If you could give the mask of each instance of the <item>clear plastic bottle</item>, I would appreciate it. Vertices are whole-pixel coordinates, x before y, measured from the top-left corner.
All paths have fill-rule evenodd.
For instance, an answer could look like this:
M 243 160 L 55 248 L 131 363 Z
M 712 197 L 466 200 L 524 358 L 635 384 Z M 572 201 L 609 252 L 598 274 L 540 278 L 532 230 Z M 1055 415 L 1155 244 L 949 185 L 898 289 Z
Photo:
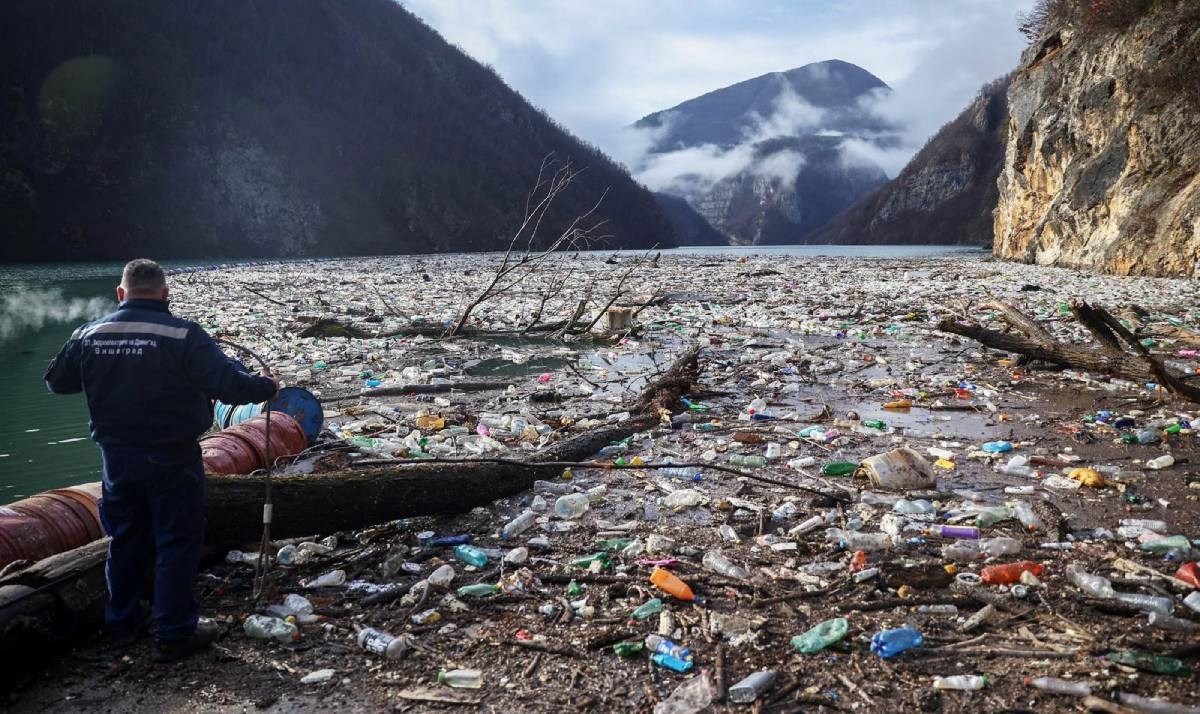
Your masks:
M 283 604 L 284 608 L 295 615 L 312 615 L 314 611 L 312 603 L 306 598 L 297 594 L 288 594 L 285 598 Z
M 1152 627 L 1164 630 L 1185 633 L 1195 633 L 1200 631 L 1200 625 L 1189 620 L 1177 617 L 1156 610 L 1149 613 L 1148 624 Z
M 461 544 L 454 548 L 454 554 L 457 559 L 469 565 L 480 568 L 487 564 L 488 558 L 487 554 L 479 548 L 465 544 Z
M 981 675 L 954 675 L 950 676 L 939 676 L 934 678 L 932 687 L 937 690 L 960 690 L 965 691 L 980 690 L 987 686 L 989 680 L 987 676 Z
M 1118 692 L 1117 697 L 1120 703 L 1134 710 L 1148 714 L 1200 714 L 1200 707 L 1183 704 L 1178 704 L 1159 698 L 1144 697 L 1136 694 L 1125 692 Z
M 1048 528 L 1029 503 L 1025 501 L 1018 501 L 1014 507 L 1014 513 L 1023 526 L 1029 531 L 1044 531 Z
M 943 559 L 952 562 L 969 562 L 981 557 L 981 552 L 977 543 L 970 541 L 961 541 L 947 544 L 942 547 L 941 554 Z
M 1067 567 L 1066 572 L 1071 582 L 1082 591 L 1094 597 L 1106 599 L 1113 598 L 1115 594 L 1111 582 L 1105 577 L 1088 573 L 1077 565 L 1073 564 Z
M 680 660 L 689 660 L 693 657 L 690 649 L 674 642 L 658 634 L 647 634 L 644 640 L 645 647 L 652 652 L 664 654 L 674 657 Z
M 243 630 L 250 637 L 256 639 L 274 639 L 282 643 L 289 643 L 298 638 L 298 631 L 296 626 L 279 618 L 260 615 L 250 615 L 243 621 Z
M 1134 608 L 1147 612 L 1157 612 L 1165 615 L 1171 613 L 1174 607 L 1172 599 L 1168 597 L 1150 595 L 1141 593 L 1134 593 L 1116 592 L 1113 597 L 1117 601 Z
M 736 454 L 729 457 L 729 463 L 734 466 L 756 468 L 761 468 L 767 466 L 767 460 L 764 456 L 758 455 L 744 455 Z
M 842 531 L 837 541 L 842 549 L 852 551 L 861 550 L 869 552 L 888 550 L 892 547 L 892 539 L 885 533 L 866 533 Z
M 1052 677 L 1040 677 L 1025 680 L 1027 685 L 1051 693 L 1078 696 L 1082 697 L 1091 695 L 1092 687 L 1084 682 L 1075 682 Z
M 668 699 L 655 705 L 652 714 L 695 714 L 706 710 L 711 706 L 713 693 L 711 684 L 706 673 L 702 673 L 697 676 L 686 680 L 677 687 Z
M 782 447 L 779 443 L 769 442 L 766 446 L 764 457 L 769 461 L 778 461 L 782 456 Z
M 701 481 L 703 476 L 702 470 L 692 467 L 670 467 L 659 469 L 659 473 L 669 477 L 681 480 L 696 482 Z
M 701 563 L 707 568 L 724 576 L 740 580 L 744 580 L 750 578 L 750 573 L 744 569 L 734 564 L 726 558 L 721 553 L 714 551 L 709 551 L 704 556 Z
M 1023 545 L 1020 541 L 1009 537 L 1002 536 L 994 538 L 980 540 L 978 544 L 981 552 L 989 557 L 1001 557 L 1007 555 L 1014 555 L 1021 552 Z
M 724 542 L 735 544 L 740 543 L 741 539 L 733 528 L 727 524 L 722 524 L 718 529 L 718 534 Z
M 505 539 L 510 539 L 522 533 L 527 530 L 536 522 L 537 514 L 532 510 L 526 510 L 507 523 L 503 528 L 501 532 L 501 537 Z
M 1153 470 L 1160 470 L 1168 468 L 1175 464 L 1175 460 L 1171 454 L 1164 454 L 1146 462 L 1146 467 Z
M 438 672 L 437 682 L 454 688 L 461 688 L 478 689 L 482 687 L 482 671 L 473 669 L 456 669 L 454 670 Z
M 590 502 L 588 496 L 583 493 L 572 493 L 559 497 L 556 501 L 554 507 L 555 515 L 560 518 L 567 520 L 576 519 L 580 517 L 590 509 Z
M 1197 590 L 1188 595 L 1183 601 L 1189 608 L 1198 613 L 1200 613 L 1200 590 Z
M 444 564 L 435 570 L 428 576 L 427 581 L 430 585 L 444 588 L 449 586 L 455 577 L 454 567 L 448 564 Z

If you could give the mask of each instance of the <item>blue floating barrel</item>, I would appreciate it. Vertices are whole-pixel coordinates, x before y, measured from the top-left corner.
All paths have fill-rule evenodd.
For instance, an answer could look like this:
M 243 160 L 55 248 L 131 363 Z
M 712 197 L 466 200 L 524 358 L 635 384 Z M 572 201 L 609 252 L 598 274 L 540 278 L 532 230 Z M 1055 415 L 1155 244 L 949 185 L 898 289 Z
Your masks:
M 297 421 L 302 428 L 309 444 L 315 443 L 323 425 L 324 415 L 320 401 L 310 391 L 297 387 L 284 387 L 271 403 L 271 411 L 286 413 Z M 214 425 L 219 431 L 249 421 L 263 412 L 266 403 L 233 406 L 217 401 L 214 408 Z

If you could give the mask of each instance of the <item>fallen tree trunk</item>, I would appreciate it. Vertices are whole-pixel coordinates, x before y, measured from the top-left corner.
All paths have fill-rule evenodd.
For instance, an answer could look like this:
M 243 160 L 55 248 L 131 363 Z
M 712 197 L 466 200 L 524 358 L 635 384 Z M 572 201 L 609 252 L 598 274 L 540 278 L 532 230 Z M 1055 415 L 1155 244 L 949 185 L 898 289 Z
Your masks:
M 1172 392 L 1194 402 L 1200 402 L 1200 388 L 1189 384 L 1179 375 L 1172 373 L 1105 309 L 1082 302 L 1073 302 L 1072 311 L 1080 322 L 1098 341 L 1099 345 L 1075 345 L 1054 340 L 1031 318 L 1009 306 L 1000 311 L 1005 320 L 1021 331 L 1023 335 L 1001 332 L 970 323 L 959 322 L 948 318 L 939 321 L 937 330 L 967 337 L 988 347 L 1022 355 L 1028 358 L 1062 366 L 1116 376 L 1139 382 L 1153 381 Z M 1132 353 L 1125 349 L 1121 343 L 1127 344 Z

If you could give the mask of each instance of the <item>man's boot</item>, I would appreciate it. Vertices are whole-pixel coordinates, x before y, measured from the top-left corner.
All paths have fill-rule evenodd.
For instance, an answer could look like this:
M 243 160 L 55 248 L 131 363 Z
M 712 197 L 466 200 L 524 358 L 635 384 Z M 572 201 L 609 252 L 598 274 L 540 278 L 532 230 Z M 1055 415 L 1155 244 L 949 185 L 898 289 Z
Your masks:
M 196 630 L 190 637 L 178 640 L 162 641 L 157 642 L 155 661 L 161 663 L 172 662 L 189 656 L 206 648 L 216 640 L 220 633 L 220 628 L 216 623 L 210 620 L 201 619 L 198 623 Z

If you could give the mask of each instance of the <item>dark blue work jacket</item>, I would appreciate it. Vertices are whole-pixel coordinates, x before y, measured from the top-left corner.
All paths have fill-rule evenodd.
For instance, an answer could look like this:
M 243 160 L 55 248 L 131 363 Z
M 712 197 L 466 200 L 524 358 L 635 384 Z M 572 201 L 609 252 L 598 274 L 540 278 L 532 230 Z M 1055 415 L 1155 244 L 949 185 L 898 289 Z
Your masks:
M 47 368 L 45 379 L 48 389 L 59 394 L 85 392 L 90 413 L 92 438 L 104 447 L 191 448 L 212 423 L 212 398 L 231 404 L 255 403 L 272 398 L 276 388 L 272 380 L 250 374 L 241 363 L 226 356 L 198 324 L 172 316 L 165 301 L 133 298 L 122 303 L 116 312 L 78 328 Z

